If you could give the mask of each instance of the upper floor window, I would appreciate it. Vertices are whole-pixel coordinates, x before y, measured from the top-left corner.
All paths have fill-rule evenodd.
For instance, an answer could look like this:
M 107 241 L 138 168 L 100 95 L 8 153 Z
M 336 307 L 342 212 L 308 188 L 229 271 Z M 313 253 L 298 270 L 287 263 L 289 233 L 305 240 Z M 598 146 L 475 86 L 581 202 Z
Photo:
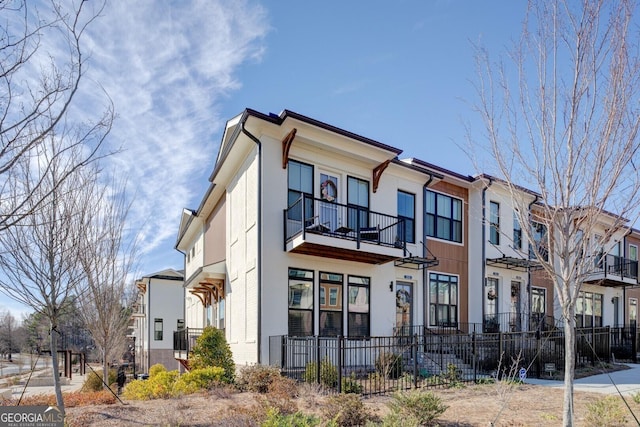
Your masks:
M 521 226 L 516 213 L 514 211 L 513 218 L 513 245 L 515 249 L 522 249 L 522 231 Z
M 356 229 L 369 226 L 369 182 L 358 178 L 349 176 L 347 180 L 347 202 L 349 206 L 348 213 L 348 226 L 353 229 Z
M 300 220 L 301 222 L 304 210 L 304 220 L 313 217 L 313 166 L 295 161 L 289 159 L 288 166 L 288 204 L 289 210 L 288 219 Z M 298 202 L 302 195 L 306 196 L 303 203 Z M 297 201 L 299 205 L 295 205 Z
M 398 231 L 399 240 L 408 242 L 409 243 L 415 243 L 415 195 L 398 190 L 397 201 L 398 218 L 403 220 Z
M 161 318 L 155 318 L 154 321 L 154 340 L 158 341 L 162 341 L 163 339 L 163 319 Z
M 489 240 L 491 244 L 496 245 L 500 245 L 500 208 L 499 203 L 491 201 L 490 204 L 490 215 L 489 219 L 490 225 L 490 229 Z
M 426 201 L 425 224 L 425 234 L 428 236 L 460 243 L 462 242 L 462 200 L 428 190 L 426 190 L 425 195 Z
M 543 260 L 548 261 L 547 233 L 547 229 L 545 225 L 541 223 L 532 222 L 532 237 L 536 248 Z M 530 258 L 534 258 L 535 254 L 534 249 L 530 242 L 529 247 Z

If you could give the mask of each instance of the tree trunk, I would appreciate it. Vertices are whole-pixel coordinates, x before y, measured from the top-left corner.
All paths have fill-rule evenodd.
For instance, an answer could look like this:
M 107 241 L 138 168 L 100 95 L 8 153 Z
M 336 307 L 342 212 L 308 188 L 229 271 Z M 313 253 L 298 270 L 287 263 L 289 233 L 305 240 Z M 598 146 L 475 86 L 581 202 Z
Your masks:
M 569 427 L 574 425 L 574 407 L 573 403 L 574 385 L 574 380 L 576 356 L 576 339 L 575 316 L 567 316 L 564 320 L 565 349 L 564 380 L 563 420 L 563 426 Z
M 52 328 L 50 332 L 50 344 L 54 386 L 57 406 L 61 413 L 64 420 L 65 414 L 64 403 L 61 390 L 60 376 L 58 364 L 57 343 L 57 331 Z
M 107 358 L 107 351 L 103 349 L 102 354 L 103 364 L 102 368 L 103 376 L 103 383 L 104 381 L 103 388 L 104 390 L 108 389 L 110 385 L 109 382 L 109 362 Z

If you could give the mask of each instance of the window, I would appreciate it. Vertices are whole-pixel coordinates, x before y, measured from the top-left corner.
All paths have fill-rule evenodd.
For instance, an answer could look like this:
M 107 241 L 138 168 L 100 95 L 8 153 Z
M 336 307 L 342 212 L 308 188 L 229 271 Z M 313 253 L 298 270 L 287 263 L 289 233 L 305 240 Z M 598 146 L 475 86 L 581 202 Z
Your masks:
M 348 177 L 348 189 L 347 187 L 348 194 L 347 198 L 348 210 L 348 227 L 357 230 L 360 228 L 369 226 L 369 182 L 355 177 Z
M 638 312 L 637 310 L 638 306 L 638 302 L 637 298 L 629 298 L 629 320 L 630 326 L 635 327 L 637 324 L 637 318 Z
M 155 318 L 154 321 L 154 340 L 158 341 L 162 341 L 163 339 L 163 319 L 161 318 Z
M 348 281 L 348 317 L 347 321 L 348 329 L 348 336 L 353 337 L 364 337 L 370 335 L 370 307 L 369 303 L 370 289 L 370 278 L 364 277 L 349 276 Z
M 288 163 L 288 219 L 290 219 L 302 221 L 303 212 L 305 220 L 313 217 L 313 166 L 290 160 Z M 304 204 L 299 202 L 300 196 L 304 196 Z
M 514 211 L 513 216 L 513 243 L 514 249 L 521 249 L 522 247 L 522 233 L 521 226 L 516 213 Z
M 603 295 L 595 293 L 580 291 L 576 304 L 576 327 L 602 327 L 602 309 Z
M 489 240 L 491 244 L 496 245 L 500 245 L 500 222 L 499 203 L 491 201 L 490 204 L 490 215 L 489 219 L 490 225 L 490 229 Z
M 289 268 L 288 278 L 288 336 L 309 336 L 313 335 L 313 286 L 314 274 L 312 271 Z
M 458 277 L 436 273 L 429 273 L 430 304 L 430 326 L 457 326 L 458 298 Z
M 629 273 L 632 278 L 638 278 L 638 246 L 634 245 L 630 245 L 629 248 Z
M 532 321 L 531 330 L 545 329 L 546 296 L 546 288 L 531 287 L 531 314 L 532 318 L 531 323 Z
M 415 218 L 415 195 L 407 193 L 402 191 L 398 191 L 397 200 L 397 205 L 398 219 L 405 220 L 398 231 L 398 239 L 401 241 L 405 241 L 409 243 L 415 243 L 415 234 L 414 230 Z
M 185 326 L 185 322 L 184 319 L 177 319 L 177 330 L 183 330 Z
M 548 261 L 547 233 L 547 229 L 545 225 L 537 222 L 532 222 L 532 237 L 534 241 L 535 247 L 543 260 Z M 534 247 L 529 243 L 529 250 L 530 258 L 535 258 L 535 254 Z
M 425 227 L 425 234 L 428 236 L 460 243 L 462 242 L 462 201 L 445 195 L 426 190 L 425 196 L 426 200 Z
M 334 273 L 326 273 L 320 272 L 320 295 L 325 294 L 324 304 L 320 303 L 319 332 L 319 336 L 336 336 L 343 335 L 342 328 L 343 305 L 342 301 L 343 275 Z

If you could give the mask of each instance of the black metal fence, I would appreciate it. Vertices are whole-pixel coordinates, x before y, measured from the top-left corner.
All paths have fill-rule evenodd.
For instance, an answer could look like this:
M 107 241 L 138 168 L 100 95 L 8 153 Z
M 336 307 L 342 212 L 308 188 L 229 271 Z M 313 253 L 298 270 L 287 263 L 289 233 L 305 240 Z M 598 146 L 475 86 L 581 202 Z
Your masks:
M 528 377 L 543 378 L 563 370 L 565 355 L 565 337 L 562 329 L 554 329 L 519 332 L 465 333 L 450 329 L 445 333 L 439 333 L 419 327 L 404 330 L 411 334 L 401 334 L 399 330 L 394 337 L 368 337 L 364 338 L 334 337 L 302 337 L 270 336 L 270 364 L 280 367 L 284 375 L 300 381 L 320 384 L 337 391 L 350 391 L 368 395 L 385 393 L 410 388 L 448 386 L 457 382 L 475 382 L 517 372 L 524 368 Z M 576 329 L 576 366 L 594 365 L 602 361 L 610 361 L 613 349 L 629 344 L 632 352 L 637 347 L 638 335 L 635 328 L 603 328 Z

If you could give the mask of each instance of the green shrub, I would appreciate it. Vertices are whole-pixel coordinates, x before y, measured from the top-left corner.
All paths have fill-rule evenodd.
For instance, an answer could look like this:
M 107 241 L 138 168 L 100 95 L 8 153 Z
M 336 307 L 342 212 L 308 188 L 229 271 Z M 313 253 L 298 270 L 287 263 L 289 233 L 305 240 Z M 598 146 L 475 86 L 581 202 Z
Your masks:
M 360 394 L 363 392 L 363 388 L 362 384 L 358 382 L 356 378 L 355 373 L 352 372 L 349 377 L 343 377 L 341 384 L 341 393 L 351 393 Z
M 640 392 L 636 392 L 631 395 L 632 398 L 635 403 L 640 404 Z
M 383 375 L 386 378 L 395 379 L 399 378 L 402 374 L 402 355 L 397 355 L 393 353 L 387 352 L 382 352 L 377 358 L 375 364 L 376 371 Z
M 223 382 L 224 373 L 224 369 L 220 367 L 207 367 L 209 368 L 195 369 L 190 371 L 180 376 L 174 385 L 173 394 L 189 394 L 204 390 L 209 389 L 218 384 Z
M 412 419 L 417 421 L 418 425 L 433 425 L 435 421 L 441 414 L 445 412 L 448 406 L 442 403 L 442 400 L 431 392 L 423 392 L 419 390 L 412 390 L 407 392 L 397 392 L 393 395 L 393 399 L 387 404 L 392 414 L 399 416 L 399 419 Z
M 190 356 L 192 369 L 196 369 L 214 366 L 222 367 L 225 372 L 223 381 L 229 383 L 233 383 L 235 378 L 235 362 L 234 364 L 232 353 L 224 335 L 224 332 L 214 327 L 210 326 L 204 329 L 202 334 L 196 339 L 196 343 Z
M 276 408 L 271 408 L 267 413 L 267 419 L 260 425 L 263 427 L 310 427 L 320 425 L 320 420 L 312 415 L 306 415 L 300 412 L 296 412 L 292 414 L 281 414 Z
M 172 371 L 160 370 L 154 373 L 153 377 L 151 374 L 147 380 L 135 380 L 126 385 L 123 392 L 125 398 L 136 400 L 144 400 L 164 398 L 174 397 L 177 393 L 175 386 L 178 379 L 179 375 L 177 370 Z
M 616 426 L 625 425 L 627 421 L 626 412 L 625 408 L 618 397 L 613 395 L 609 395 L 586 406 L 588 411 L 585 417 L 585 422 L 587 426 L 599 426 L 603 427 L 610 426 Z
M 269 391 L 270 385 L 281 377 L 281 373 L 278 367 L 262 365 L 250 365 L 240 369 L 236 379 L 236 383 L 240 389 L 260 393 L 266 393 Z
M 149 368 L 149 376 L 150 378 L 156 375 L 161 372 L 167 372 L 167 371 L 166 367 L 162 364 L 158 363 L 153 365 Z
M 325 386 L 333 388 L 337 386 L 338 382 L 338 372 L 336 367 L 325 357 L 320 364 L 320 383 Z M 317 371 L 318 367 L 316 362 L 309 362 L 305 368 L 304 381 L 308 383 L 315 383 L 317 378 Z
M 90 371 L 87 376 L 80 391 L 87 392 L 92 392 L 99 391 L 103 390 L 104 386 L 102 379 L 104 373 L 96 371 Z M 109 385 L 113 384 L 117 382 L 117 372 L 111 368 L 108 373 L 108 379 L 107 384 Z
M 373 419 L 372 415 L 368 413 L 359 395 L 351 394 L 340 394 L 331 396 L 327 399 L 322 409 L 323 417 L 328 421 L 330 425 L 345 426 L 363 426 L 369 421 Z

